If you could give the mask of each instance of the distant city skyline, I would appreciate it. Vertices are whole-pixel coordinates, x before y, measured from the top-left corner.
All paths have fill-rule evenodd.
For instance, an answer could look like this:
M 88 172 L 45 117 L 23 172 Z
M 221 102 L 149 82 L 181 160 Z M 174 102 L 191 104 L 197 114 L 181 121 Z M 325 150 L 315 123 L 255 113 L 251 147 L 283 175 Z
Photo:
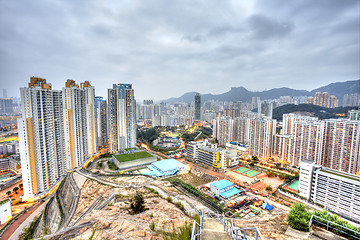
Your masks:
M 260 91 L 277 87 L 286 87 L 304 90 L 311 90 L 330 83 L 359 79 L 359 71 L 360 29 L 359 12 L 360 2 L 355 0 L 337 1 L 339 0 L 317 1 L 308 0 L 287 2 L 279 1 L 208 1 L 204 2 L 164 1 L 99 1 L 85 2 L 71 1 L 51 2 L 41 1 L 1 1 L 0 6 L 0 20 L 2 36 L 0 40 L 0 83 L 8 89 L 8 96 L 19 97 L 19 88 L 24 86 L 32 75 L 48 79 L 55 89 L 60 89 L 68 78 L 79 82 L 90 81 L 96 89 L 96 95 L 105 97 L 107 89 L 115 83 L 131 83 L 137 90 L 136 99 L 152 99 L 157 101 L 192 91 L 217 94 L 228 91 L 232 87 L 242 86 L 250 90 Z

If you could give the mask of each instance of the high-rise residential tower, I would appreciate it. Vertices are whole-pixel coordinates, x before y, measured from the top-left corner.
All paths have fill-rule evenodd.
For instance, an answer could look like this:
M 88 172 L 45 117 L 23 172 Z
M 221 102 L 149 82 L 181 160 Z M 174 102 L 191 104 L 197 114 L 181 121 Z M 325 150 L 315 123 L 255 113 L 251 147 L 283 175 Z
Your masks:
M 106 100 L 103 99 L 103 97 L 97 97 L 99 96 L 95 97 L 95 112 L 96 126 L 98 146 L 107 146 L 108 144 L 107 125 L 107 104 Z
M 31 77 L 29 86 L 20 89 L 21 95 L 22 117 L 18 119 L 20 150 L 24 191 L 24 199 L 28 198 L 48 190 L 56 184 L 65 174 L 65 159 L 64 150 L 62 144 L 64 141 L 64 136 L 62 130 L 62 113 L 61 109 L 62 95 L 60 91 L 53 91 L 51 85 L 46 83 L 46 79 Z
M 114 84 L 112 89 L 108 89 L 108 117 L 109 125 L 108 123 L 109 139 L 109 149 L 111 152 L 124 150 L 126 148 L 134 147 L 136 143 L 136 129 L 135 125 L 136 111 L 136 103 L 134 97 L 134 91 L 131 84 Z
M 89 155 L 93 154 L 97 152 L 95 123 L 94 106 L 94 100 L 95 96 L 94 89 L 89 83 L 90 82 L 81 83 L 80 87 L 72 80 L 67 80 L 65 87 L 63 90 L 63 110 L 64 116 L 65 148 L 67 163 L 67 168 L 70 169 L 76 168 L 80 166 L 88 159 Z
M 201 96 L 198 92 L 195 96 L 195 120 L 201 120 Z
M 325 126 L 324 131 L 324 147 L 321 161 L 321 165 L 325 167 L 352 174 L 360 173 L 360 120 L 338 119 L 328 119 L 324 121 Z

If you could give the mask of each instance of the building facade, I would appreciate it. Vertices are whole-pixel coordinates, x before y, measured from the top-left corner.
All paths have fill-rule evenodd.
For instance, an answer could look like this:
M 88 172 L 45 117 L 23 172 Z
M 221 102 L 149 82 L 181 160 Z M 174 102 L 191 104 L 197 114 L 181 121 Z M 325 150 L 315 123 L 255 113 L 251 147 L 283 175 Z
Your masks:
M 97 145 L 100 146 L 107 146 L 108 144 L 108 140 L 107 121 L 107 102 L 101 97 L 95 97 L 95 112 L 97 140 Z
M 109 141 L 109 148 L 111 152 L 117 151 L 121 151 L 127 148 L 135 147 L 136 143 L 136 128 L 135 124 L 136 114 L 136 104 L 134 96 L 134 91 L 131 84 L 114 84 L 112 89 L 108 89 L 108 101 Z
M 195 96 L 195 120 L 201 120 L 201 96 L 198 92 Z
M 28 87 L 20 89 L 21 95 L 22 117 L 18 119 L 18 125 L 21 163 L 24 189 L 24 199 L 48 190 L 64 177 L 66 171 L 60 171 L 64 169 L 65 157 L 57 152 L 56 148 L 56 141 L 60 140 L 63 136 L 59 135 L 55 128 L 55 122 L 62 121 L 61 114 L 57 114 L 62 110 L 53 104 L 55 95 L 50 84 L 47 84 L 45 79 L 33 77 L 32 76 Z
M 302 168 L 300 172 L 299 194 L 304 197 L 316 203 L 323 205 L 325 209 L 327 209 L 335 213 L 353 220 L 360 221 L 360 183 L 359 178 L 355 175 L 350 174 L 316 165 L 311 162 L 300 163 Z

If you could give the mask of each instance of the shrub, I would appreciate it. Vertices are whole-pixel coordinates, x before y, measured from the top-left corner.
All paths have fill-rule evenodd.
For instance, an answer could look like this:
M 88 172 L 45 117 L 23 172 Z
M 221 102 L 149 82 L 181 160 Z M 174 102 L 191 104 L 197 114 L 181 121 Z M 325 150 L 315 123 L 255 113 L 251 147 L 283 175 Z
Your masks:
M 137 214 L 145 211 L 149 209 L 147 208 L 145 208 L 145 203 L 143 197 L 144 196 L 140 194 L 136 194 L 132 200 L 130 207 L 134 214 Z
M 182 203 L 180 202 L 176 202 L 175 204 L 180 210 L 184 210 L 184 207 Z
M 308 225 L 311 217 L 311 213 L 307 211 L 306 210 L 306 206 L 300 203 L 296 203 L 291 209 L 287 216 L 287 221 L 292 228 L 302 231 L 308 231 L 309 229 Z
M 172 203 L 172 199 L 169 195 L 166 199 L 168 202 Z
M 156 223 L 152 222 L 149 227 L 150 227 L 150 228 L 153 232 L 155 229 L 155 224 Z

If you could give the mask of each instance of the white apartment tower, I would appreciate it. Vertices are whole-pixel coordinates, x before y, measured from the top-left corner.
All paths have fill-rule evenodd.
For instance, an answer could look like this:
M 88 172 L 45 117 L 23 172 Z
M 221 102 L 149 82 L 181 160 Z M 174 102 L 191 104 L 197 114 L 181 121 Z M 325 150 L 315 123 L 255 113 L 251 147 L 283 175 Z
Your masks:
M 271 156 L 272 148 L 272 143 L 273 137 L 276 132 L 276 120 L 264 117 L 259 117 L 261 118 L 256 118 L 250 119 L 249 130 L 249 156 L 256 156 L 259 158 L 266 159 Z
M 217 139 L 220 146 L 225 146 L 226 143 L 232 141 L 233 139 L 233 119 L 229 117 L 217 117 L 219 118 L 213 120 L 213 132 L 214 138 L 216 138 Z
M 321 165 L 325 167 L 348 173 L 353 174 L 360 173 L 360 120 L 338 119 L 328 119 L 324 121 L 325 123 L 325 130 L 324 147 L 321 161 Z
M 109 150 L 113 152 L 116 151 L 121 151 L 126 148 L 135 147 L 136 143 L 136 129 L 135 125 L 136 111 L 136 103 L 134 97 L 134 91 L 131 84 L 114 84 L 112 89 L 108 89 L 108 118 L 109 146 Z
M 318 164 L 320 163 L 322 154 L 323 147 L 324 129 L 324 122 L 315 120 L 316 121 L 303 121 L 295 122 L 293 131 L 292 136 L 290 140 L 288 149 L 289 151 L 288 156 L 289 160 L 293 166 L 298 166 L 302 160 L 312 161 Z
M 62 145 L 64 141 L 64 136 L 62 128 L 62 113 L 61 109 L 62 95 L 61 91 L 53 91 L 51 85 L 46 83 L 46 79 L 31 77 L 28 87 L 20 88 L 21 96 L 22 117 L 18 119 L 20 151 L 24 190 L 24 199 L 28 198 L 48 190 L 56 184 L 66 173 L 64 149 Z
M 93 154 L 97 152 L 94 107 L 94 88 L 86 81 L 85 83 L 81 83 L 80 87 L 72 80 L 67 80 L 65 87 L 63 90 L 63 108 L 64 122 L 65 144 L 65 150 L 67 162 L 67 168 L 70 169 L 76 168 L 82 166 L 84 162 L 88 159 L 89 155 Z

